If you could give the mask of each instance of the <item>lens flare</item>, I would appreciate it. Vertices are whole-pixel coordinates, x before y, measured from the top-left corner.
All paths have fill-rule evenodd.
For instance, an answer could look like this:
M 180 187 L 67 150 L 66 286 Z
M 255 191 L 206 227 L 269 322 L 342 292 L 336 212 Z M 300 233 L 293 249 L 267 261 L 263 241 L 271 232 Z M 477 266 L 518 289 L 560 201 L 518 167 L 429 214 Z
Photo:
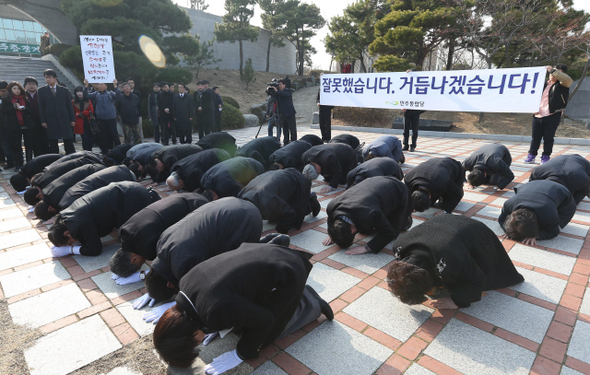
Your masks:
M 143 34 L 139 39 L 139 43 L 142 51 L 149 60 L 157 67 L 161 68 L 165 67 L 166 63 L 166 59 L 164 55 L 158 46 L 153 39 Z

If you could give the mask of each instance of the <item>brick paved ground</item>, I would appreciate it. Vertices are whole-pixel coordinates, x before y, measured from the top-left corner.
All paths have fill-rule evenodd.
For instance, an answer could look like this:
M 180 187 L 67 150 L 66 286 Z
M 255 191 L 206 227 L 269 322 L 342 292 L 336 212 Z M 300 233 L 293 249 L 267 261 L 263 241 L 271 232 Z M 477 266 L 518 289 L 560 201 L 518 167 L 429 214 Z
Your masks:
M 513 287 L 489 292 L 472 307 L 455 311 L 436 310 L 423 306 L 404 306 L 388 292 L 385 283 L 386 270 L 393 258 L 390 245 L 379 255 L 348 256 L 336 246 L 326 247 L 320 243 L 327 233 L 325 208 L 328 202 L 344 190 L 339 189 L 329 195 L 319 197 L 324 209 L 317 218 L 308 217 L 301 231 L 291 231 L 292 246 L 312 252 L 315 264 L 308 282 L 331 304 L 336 316 L 332 323 L 323 318 L 266 348 L 259 359 L 241 365 L 228 373 L 283 374 L 457 374 L 590 374 L 590 243 L 586 240 L 590 223 L 590 199 L 580 203 L 572 221 L 558 237 L 533 247 L 504 239 L 503 244 L 526 281 Z M 118 287 L 111 281 L 108 260 L 117 248 L 115 232 L 103 239 L 105 247 L 102 255 L 94 258 L 79 256 L 51 259 L 46 226 L 28 213 L 26 205 L 6 181 L 10 173 L 3 172 L 0 182 L 0 298 L 6 301 L 13 323 L 41 330 L 41 336 L 24 353 L 25 366 L 32 375 L 66 374 L 93 363 L 114 352 L 124 351 L 140 338 L 152 334 L 153 325 L 142 322 L 143 311 L 134 311 L 130 305 L 144 291 L 141 283 Z M 504 201 L 513 194 L 512 190 L 495 191 L 489 187 L 467 191 L 456 212 L 482 221 L 500 236 L 501 230 L 496 220 Z M 489 140 L 420 137 L 418 151 L 406 154 L 405 172 L 428 158 L 448 156 L 461 160 Z M 532 166 L 523 163 L 529 144 L 506 142 L 514 160 L 512 168 L 516 177 L 509 189 L 527 180 Z M 203 364 L 232 347 L 237 338 L 231 334 L 202 350 L 201 359 L 191 372 L 199 373 Z M 590 146 L 555 145 L 555 155 L 577 153 L 589 159 Z M 122 367 L 108 369 L 111 375 L 152 373 L 145 368 Z M 254 137 L 257 129 L 251 128 L 231 132 L 241 145 Z M 414 214 L 414 227 L 431 217 L 437 210 Z M 369 142 L 381 134 L 352 132 L 363 141 Z M 307 127 L 299 127 L 299 134 L 320 132 Z M 324 184 L 317 181 L 312 189 L 317 192 Z M 161 195 L 169 194 L 163 185 L 157 188 Z M 265 233 L 272 231 L 273 226 L 265 222 Z M 357 243 L 364 244 L 369 238 L 357 237 Z M 171 369 L 171 373 L 188 373 Z

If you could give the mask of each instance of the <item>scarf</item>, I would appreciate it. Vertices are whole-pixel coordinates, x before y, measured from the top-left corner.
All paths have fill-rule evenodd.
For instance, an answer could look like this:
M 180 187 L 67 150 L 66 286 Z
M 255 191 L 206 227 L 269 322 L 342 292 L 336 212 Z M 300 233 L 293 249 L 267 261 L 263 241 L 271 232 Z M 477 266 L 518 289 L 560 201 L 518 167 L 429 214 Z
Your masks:
M 12 96 L 11 101 L 13 105 L 17 103 L 21 106 L 25 106 L 25 102 L 24 95 L 20 94 L 22 95 L 16 95 Z M 24 126 L 24 122 L 23 111 L 17 110 L 15 110 L 19 126 Z

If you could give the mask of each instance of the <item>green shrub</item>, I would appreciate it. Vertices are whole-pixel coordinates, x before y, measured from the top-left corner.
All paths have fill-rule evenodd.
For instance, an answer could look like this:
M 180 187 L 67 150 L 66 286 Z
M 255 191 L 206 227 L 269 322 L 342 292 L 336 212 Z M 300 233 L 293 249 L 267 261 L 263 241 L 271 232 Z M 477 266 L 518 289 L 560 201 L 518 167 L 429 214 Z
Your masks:
M 59 60 L 62 65 L 70 69 L 79 75 L 81 74 L 83 77 L 83 66 L 81 50 L 80 46 L 72 46 L 61 53 Z
M 256 115 L 261 123 L 265 121 L 265 120 L 263 117 L 263 111 L 266 111 L 266 104 L 264 103 L 257 106 L 252 106 L 250 110 L 250 113 Z
M 182 68 L 163 68 L 165 69 L 160 69 L 156 81 L 160 82 L 165 81 L 169 83 L 182 83 L 187 85 L 191 82 L 193 78 L 193 74 L 190 70 Z M 148 82 L 151 89 L 152 82 Z
M 142 121 L 142 125 L 143 133 L 144 138 L 153 138 L 154 136 L 154 128 L 149 117 L 144 117 Z
M 234 98 L 227 96 L 223 96 L 221 97 L 224 104 L 229 104 L 238 109 L 240 109 L 240 105 L 239 104 Z
M 45 50 L 45 54 L 52 54 L 59 58 L 63 52 L 67 50 L 72 47 L 71 45 L 67 44 L 53 44 L 48 46 Z
M 232 105 L 227 103 L 224 97 L 224 105 L 222 110 L 221 121 L 221 126 L 223 130 L 227 130 L 234 129 L 243 128 L 245 123 L 245 119 L 243 115 L 238 108 Z

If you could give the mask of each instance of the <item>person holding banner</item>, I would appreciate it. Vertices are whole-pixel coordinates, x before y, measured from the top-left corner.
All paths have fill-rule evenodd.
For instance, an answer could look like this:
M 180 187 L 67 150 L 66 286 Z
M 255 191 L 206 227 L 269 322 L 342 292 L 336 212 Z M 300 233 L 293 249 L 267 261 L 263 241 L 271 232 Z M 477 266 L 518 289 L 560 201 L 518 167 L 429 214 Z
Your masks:
M 554 141 L 554 137 L 569 98 L 569 88 L 574 81 L 566 74 L 568 67 L 563 64 L 558 64 L 554 67 L 548 65 L 546 68 L 549 73 L 549 78 L 545 85 L 541 100 L 539 111 L 533 115 L 532 132 L 532 138 L 528 155 L 524 162 L 528 164 L 534 163 L 541 141 L 544 140 L 543 151 L 540 164 L 543 164 L 549 160 L 552 152 Z
M 103 155 L 106 155 L 109 150 L 115 146 L 121 144 L 118 133 L 116 119 L 117 114 L 115 106 L 117 98 L 116 92 L 108 91 L 106 83 L 98 83 L 98 91 L 92 92 L 88 92 L 88 80 L 84 79 L 84 97 L 92 100 L 96 100 L 95 115 L 101 130 L 100 137 L 100 147 Z M 117 81 L 116 78 L 113 82 L 116 88 L 117 84 Z

